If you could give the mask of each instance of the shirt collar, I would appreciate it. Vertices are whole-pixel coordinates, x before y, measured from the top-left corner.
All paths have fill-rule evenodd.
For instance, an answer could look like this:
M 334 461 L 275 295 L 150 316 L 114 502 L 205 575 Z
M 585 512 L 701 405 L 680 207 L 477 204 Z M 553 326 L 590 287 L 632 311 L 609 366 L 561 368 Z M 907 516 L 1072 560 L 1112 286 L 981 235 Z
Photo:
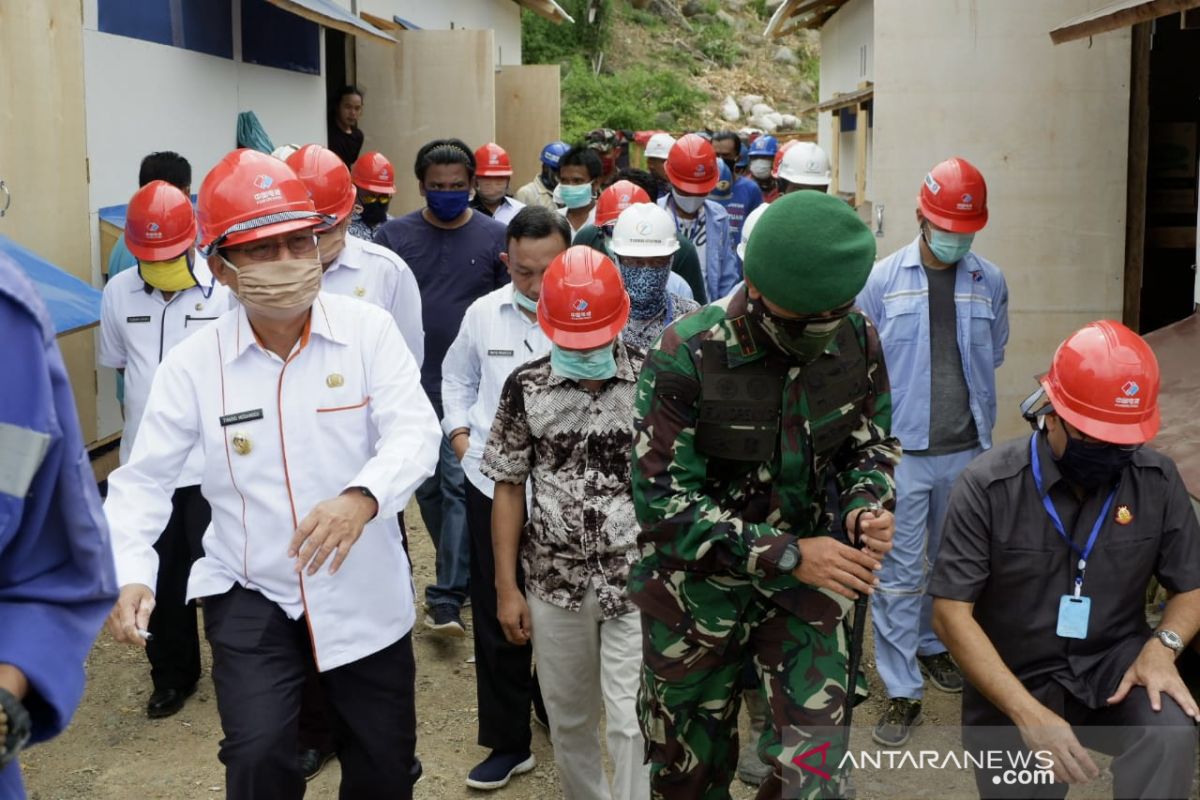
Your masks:
M 361 269 L 361 261 L 358 257 L 360 250 L 359 243 L 356 237 L 347 234 L 345 238 L 345 244 L 343 249 L 334 262 L 323 274 L 329 274 L 342 267 L 355 270 Z
M 349 344 L 341 329 L 345 324 L 343 320 L 333 319 L 337 324 L 337 334 L 330 318 L 332 309 L 327 306 L 319 294 L 310 310 L 310 315 L 302 333 L 300 341 L 300 350 L 307 346 L 313 334 L 335 344 L 344 345 Z M 225 364 L 231 363 L 258 341 L 244 308 L 239 305 L 237 309 L 237 328 L 234 348 L 225 357 Z
M 919 233 L 915 239 L 901 251 L 900 260 L 901 267 L 914 268 L 923 267 L 923 263 L 921 255 L 920 246 L 921 235 Z
M 636 382 L 638 378 L 638 369 L 634 367 L 627 348 L 619 336 L 616 342 L 615 358 L 617 366 L 617 373 L 612 380 L 631 382 Z M 566 383 L 576 383 L 576 381 L 562 376 L 556 373 L 551 369 L 547 383 L 550 387 Z
M 1042 431 L 1037 434 L 1036 441 L 1042 485 L 1047 494 L 1053 486 L 1064 479 L 1049 444 L 1046 432 Z

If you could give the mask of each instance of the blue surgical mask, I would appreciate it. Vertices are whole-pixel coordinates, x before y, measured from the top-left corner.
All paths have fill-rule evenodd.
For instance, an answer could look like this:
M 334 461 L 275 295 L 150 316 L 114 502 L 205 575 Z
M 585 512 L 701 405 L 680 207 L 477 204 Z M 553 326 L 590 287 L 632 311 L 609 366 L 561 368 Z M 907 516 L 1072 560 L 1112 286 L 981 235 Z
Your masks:
M 943 231 L 928 227 L 926 231 L 926 243 L 935 257 L 944 264 L 956 264 L 970 252 L 975 234 L 959 234 Z
M 427 206 L 435 217 L 443 222 L 451 222 L 457 219 L 467 209 L 470 199 L 470 191 L 465 190 L 441 191 L 426 190 L 426 197 Z
M 573 185 L 568 185 L 560 183 L 556 190 L 567 209 L 576 209 L 588 206 L 593 201 L 593 188 L 591 184 Z
M 550 362 L 552 371 L 559 376 L 576 381 L 589 380 L 606 380 L 614 377 L 618 371 L 612 342 L 591 350 L 567 350 L 555 344 L 551 345 Z
M 531 313 L 536 313 L 537 307 L 537 301 L 528 297 L 514 287 L 514 300 L 519 307 Z

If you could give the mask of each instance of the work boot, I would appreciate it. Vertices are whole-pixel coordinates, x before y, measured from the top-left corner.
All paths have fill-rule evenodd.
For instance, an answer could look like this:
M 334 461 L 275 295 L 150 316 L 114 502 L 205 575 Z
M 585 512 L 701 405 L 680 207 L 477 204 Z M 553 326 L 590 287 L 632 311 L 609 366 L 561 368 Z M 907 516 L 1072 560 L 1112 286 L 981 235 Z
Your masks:
M 907 743 L 911 735 L 912 728 L 923 721 L 921 701 L 907 698 L 891 698 L 872 735 L 875 742 L 888 747 L 898 747 Z
M 941 691 L 949 693 L 961 693 L 963 688 L 963 679 L 960 671 L 947 651 L 931 656 L 917 656 L 921 672 L 928 677 L 931 683 Z
M 747 742 L 740 750 L 737 768 L 737 777 L 743 782 L 752 786 L 758 786 L 773 772 L 773 767 L 761 760 L 758 754 L 758 745 L 768 722 L 769 708 L 762 689 L 757 687 L 743 690 L 743 699 L 750 721 L 750 732 Z

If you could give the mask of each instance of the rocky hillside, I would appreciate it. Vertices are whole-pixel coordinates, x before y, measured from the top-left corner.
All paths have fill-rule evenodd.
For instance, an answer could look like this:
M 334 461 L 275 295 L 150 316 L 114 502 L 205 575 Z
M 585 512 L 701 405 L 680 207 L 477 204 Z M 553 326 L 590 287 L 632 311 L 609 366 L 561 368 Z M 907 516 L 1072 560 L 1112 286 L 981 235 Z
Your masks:
M 633 129 L 661 128 L 676 130 L 749 126 L 767 130 L 809 130 L 816 124 L 813 115 L 797 118 L 796 113 L 816 98 L 820 53 L 816 35 L 810 32 L 774 40 L 764 40 L 762 33 L 778 0 L 558 0 L 576 18 L 576 25 L 555 26 L 527 12 L 523 18 L 523 47 L 526 63 L 560 63 L 563 67 L 563 133 L 569 140 L 596 126 Z

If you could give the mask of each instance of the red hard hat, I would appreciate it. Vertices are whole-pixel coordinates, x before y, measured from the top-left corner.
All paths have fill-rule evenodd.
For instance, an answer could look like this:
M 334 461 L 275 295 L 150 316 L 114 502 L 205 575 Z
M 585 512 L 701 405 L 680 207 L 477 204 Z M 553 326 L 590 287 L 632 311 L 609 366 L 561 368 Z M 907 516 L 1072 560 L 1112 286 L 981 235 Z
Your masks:
M 174 259 L 194 246 L 196 241 L 197 225 L 192 205 L 188 197 L 177 187 L 163 180 L 155 180 L 142 187 L 133 195 L 128 204 L 124 236 L 127 247 L 134 257 L 143 261 L 164 261 Z
M 350 174 L 355 187 L 374 194 L 391 195 L 395 193 L 395 173 L 391 163 L 382 153 L 375 151 L 361 154 L 354 164 Z
M 550 340 L 562 347 L 585 350 L 599 347 L 615 339 L 627 321 L 630 302 L 617 268 L 611 260 L 590 246 L 576 245 L 561 253 L 552 261 L 543 277 L 538 308 L 538 322 Z
M 310 192 L 316 211 L 322 215 L 335 218 L 334 223 L 340 222 L 350 214 L 356 201 L 356 192 L 348 169 L 340 157 L 331 150 L 316 144 L 308 144 L 291 154 L 286 161 Z
M 1088 436 L 1113 444 L 1138 444 L 1151 440 L 1157 433 L 1161 424 L 1158 403 L 1160 375 L 1157 359 L 1149 346 L 1139 335 L 1120 323 L 1105 320 L 1090 323 L 1066 339 L 1056 350 L 1049 373 L 1043 377 L 1041 383 L 1057 415 Z
M 718 181 L 717 156 L 711 143 L 697 134 L 687 134 L 677 140 L 670 150 L 666 163 L 666 174 L 672 185 L 684 192 L 696 195 L 706 195 L 712 191 Z
M 789 149 L 797 144 L 798 140 L 793 139 L 786 141 L 779 146 L 774 157 L 771 175 L 774 178 L 778 178 L 781 164 L 784 156 Z
M 476 177 L 490 178 L 495 177 L 510 177 L 513 173 L 510 160 L 506 151 L 496 143 L 487 143 L 474 152 L 474 156 L 476 164 Z
M 933 167 L 925 177 L 918 196 L 919 207 L 924 217 L 939 228 L 956 233 L 973 233 L 982 229 L 988 221 L 986 184 L 981 173 L 965 159 L 954 157 Z
M 601 192 L 597 200 L 595 212 L 595 226 L 600 227 L 610 224 L 614 224 L 621 213 L 632 205 L 639 203 L 650 203 L 651 199 L 645 190 L 628 180 L 622 180 L 616 182 Z
M 206 252 L 213 248 L 234 245 L 325 224 L 326 220 L 316 211 L 308 189 L 285 162 L 255 150 L 243 148 L 228 153 L 207 175 L 200 188 L 197 209 L 202 245 Z

